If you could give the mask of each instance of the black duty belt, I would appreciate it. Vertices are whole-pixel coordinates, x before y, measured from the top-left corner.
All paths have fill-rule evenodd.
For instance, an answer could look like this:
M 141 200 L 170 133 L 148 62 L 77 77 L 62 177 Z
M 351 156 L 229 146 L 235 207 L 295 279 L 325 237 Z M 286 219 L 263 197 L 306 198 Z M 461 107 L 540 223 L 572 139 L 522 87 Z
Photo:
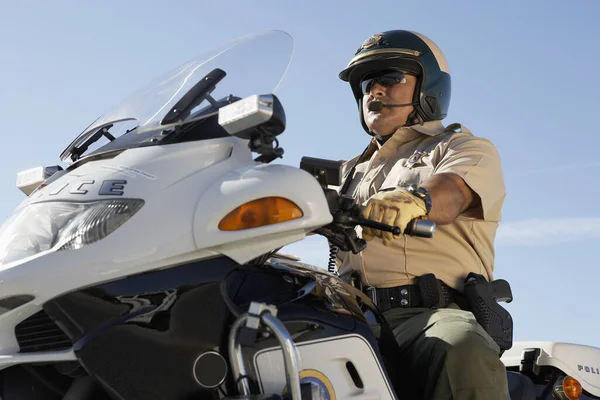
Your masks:
M 428 308 L 443 308 L 454 302 L 465 310 L 467 306 L 464 296 L 456 290 L 448 286 L 432 274 L 428 274 L 418 278 L 417 284 L 400 286 L 388 288 L 367 288 L 366 292 L 371 298 L 381 312 L 394 308 L 413 308 L 417 307 Z
M 504 280 L 498 280 L 490 282 L 482 275 L 471 272 L 464 280 L 464 294 L 448 286 L 436 278 L 434 274 L 428 274 L 418 277 L 416 284 L 389 288 L 368 288 L 364 290 L 371 298 L 381 312 L 396 308 L 443 308 L 454 302 L 463 310 L 472 312 L 476 320 L 497 344 L 501 354 L 506 350 L 511 348 L 513 339 L 513 322 L 509 312 L 497 303 L 501 301 L 512 302 L 512 292 L 508 283 Z

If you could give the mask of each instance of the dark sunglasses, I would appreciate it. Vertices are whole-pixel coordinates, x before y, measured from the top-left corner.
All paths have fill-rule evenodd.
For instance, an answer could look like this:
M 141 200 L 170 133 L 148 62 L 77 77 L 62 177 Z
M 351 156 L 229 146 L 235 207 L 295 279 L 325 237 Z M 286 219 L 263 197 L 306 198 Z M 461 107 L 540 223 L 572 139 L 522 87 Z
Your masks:
M 361 88 L 363 95 L 369 93 L 372 87 L 376 83 L 378 83 L 386 88 L 399 83 L 406 83 L 406 78 L 404 73 L 399 71 L 388 71 L 375 75 L 371 75 L 367 78 L 361 81 Z

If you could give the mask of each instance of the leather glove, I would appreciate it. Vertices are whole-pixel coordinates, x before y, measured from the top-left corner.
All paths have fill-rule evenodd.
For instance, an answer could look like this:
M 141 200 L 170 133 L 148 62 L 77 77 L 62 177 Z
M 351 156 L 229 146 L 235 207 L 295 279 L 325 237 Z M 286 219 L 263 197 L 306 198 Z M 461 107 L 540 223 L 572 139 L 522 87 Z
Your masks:
M 427 211 L 425 203 L 423 200 L 403 189 L 395 189 L 397 190 L 380 192 L 372 196 L 366 203 L 365 207 L 362 212 L 362 217 L 385 224 L 399 227 L 402 234 L 411 220 L 427 215 Z M 382 238 L 384 246 L 389 246 L 393 240 L 401 237 L 393 235 L 391 232 L 385 232 L 367 227 L 363 227 L 362 236 L 364 240 L 369 241 L 376 237 Z

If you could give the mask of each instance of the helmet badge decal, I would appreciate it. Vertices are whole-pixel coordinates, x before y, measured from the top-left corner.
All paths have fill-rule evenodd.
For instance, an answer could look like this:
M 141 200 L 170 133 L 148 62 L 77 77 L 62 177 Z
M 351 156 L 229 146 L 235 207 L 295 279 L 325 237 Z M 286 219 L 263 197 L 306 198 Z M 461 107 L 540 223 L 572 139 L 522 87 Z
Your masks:
M 384 34 L 379 33 L 373 35 L 364 41 L 360 48 L 357 50 L 356 54 L 365 49 L 367 49 L 378 44 L 382 41 L 383 35 Z

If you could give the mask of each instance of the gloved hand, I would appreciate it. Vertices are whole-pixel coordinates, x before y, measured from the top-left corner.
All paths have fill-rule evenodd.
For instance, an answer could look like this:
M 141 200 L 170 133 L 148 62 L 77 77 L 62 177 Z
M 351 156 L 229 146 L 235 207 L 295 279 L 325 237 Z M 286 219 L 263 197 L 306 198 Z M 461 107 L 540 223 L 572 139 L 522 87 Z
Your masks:
M 403 189 L 395 189 L 397 190 L 380 192 L 372 196 L 366 203 L 362 213 L 363 217 L 377 222 L 400 227 L 402 234 L 411 220 L 427 215 L 427 211 L 425 203 L 423 200 Z M 389 232 L 385 232 L 366 227 L 363 227 L 362 236 L 364 240 L 369 241 L 376 237 L 381 237 L 385 246 L 389 246 L 392 242 L 394 238 L 400 238 Z

